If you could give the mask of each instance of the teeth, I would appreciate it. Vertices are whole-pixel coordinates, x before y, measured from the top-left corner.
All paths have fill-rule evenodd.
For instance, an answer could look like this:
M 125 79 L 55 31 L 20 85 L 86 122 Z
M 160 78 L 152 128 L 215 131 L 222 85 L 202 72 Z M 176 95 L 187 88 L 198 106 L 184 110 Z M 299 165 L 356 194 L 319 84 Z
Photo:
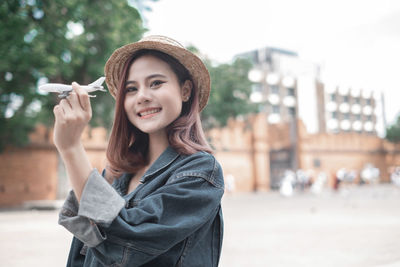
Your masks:
M 144 116 L 155 113 L 159 112 L 161 110 L 158 108 L 156 109 L 154 109 L 148 110 L 144 112 L 138 113 L 141 115 L 139 116 Z

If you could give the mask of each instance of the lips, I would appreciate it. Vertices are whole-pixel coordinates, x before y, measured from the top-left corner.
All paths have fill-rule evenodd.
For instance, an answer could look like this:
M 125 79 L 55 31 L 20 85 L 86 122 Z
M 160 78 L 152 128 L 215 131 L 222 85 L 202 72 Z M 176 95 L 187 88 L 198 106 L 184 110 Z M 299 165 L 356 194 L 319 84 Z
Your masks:
M 143 117 L 151 115 L 157 113 L 161 111 L 161 108 L 150 108 L 148 109 L 143 110 L 139 112 L 138 111 L 138 116 L 141 117 Z

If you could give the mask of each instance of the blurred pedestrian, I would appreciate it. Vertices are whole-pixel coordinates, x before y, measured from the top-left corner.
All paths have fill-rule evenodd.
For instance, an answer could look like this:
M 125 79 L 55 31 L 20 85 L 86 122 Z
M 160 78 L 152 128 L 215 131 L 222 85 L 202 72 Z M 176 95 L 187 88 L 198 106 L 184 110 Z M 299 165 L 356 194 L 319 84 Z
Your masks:
M 400 167 L 396 167 L 393 172 L 392 172 L 390 176 L 391 180 L 392 183 L 397 186 L 400 186 Z
M 327 179 L 327 174 L 324 172 L 320 172 L 317 177 L 314 183 L 312 184 L 311 188 L 311 192 L 317 195 L 321 194 L 326 183 Z
M 224 187 L 226 187 L 226 191 L 229 193 L 233 193 L 234 192 L 236 188 L 236 184 L 234 175 L 230 174 L 228 174 L 224 177 L 226 177 L 226 183 L 225 181 L 226 186 Z
M 283 196 L 288 197 L 292 196 L 294 192 L 294 188 L 296 184 L 296 175 L 294 171 L 290 170 L 285 170 L 283 179 L 282 179 L 280 187 L 280 194 Z
M 379 181 L 380 173 L 379 169 L 373 166 L 375 165 L 369 163 L 367 164 L 366 164 L 360 174 L 360 177 L 363 183 L 369 184 L 373 184 L 378 182 Z
M 73 189 L 68 196 L 60 213 L 59 223 L 74 234 L 67 266 L 217 266 L 221 251 L 223 222 L 220 203 L 224 190 L 224 185 L 221 167 L 212 155 L 202 129 L 199 113 L 207 103 L 210 89 L 209 73 L 201 60 L 174 40 L 167 37 L 149 36 L 138 42 L 126 45 L 114 51 L 105 66 L 106 81 L 110 92 L 116 100 L 115 117 L 107 152 L 108 165 L 101 175 L 97 170 L 92 168 L 80 139 L 83 131 L 91 118 L 91 107 L 88 95 L 77 83 L 73 83 L 73 92 L 54 107 L 55 120 L 54 137 L 55 144 L 64 162 Z
M 339 169 L 335 174 L 334 177 L 335 178 L 334 181 L 334 185 L 333 187 L 335 191 L 338 191 L 339 189 L 340 184 L 341 184 L 344 178 L 346 173 L 346 169 L 344 168 Z

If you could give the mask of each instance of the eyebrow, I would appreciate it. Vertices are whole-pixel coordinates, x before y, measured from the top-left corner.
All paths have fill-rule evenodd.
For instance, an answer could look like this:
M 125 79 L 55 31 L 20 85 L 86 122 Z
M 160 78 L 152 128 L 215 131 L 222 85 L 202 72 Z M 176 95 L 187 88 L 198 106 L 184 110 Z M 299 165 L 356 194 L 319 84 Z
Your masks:
M 165 75 L 161 74 L 154 74 L 147 76 L 146 79 L 147 80 L 154 78 L 168 78 Z M 136 81 L 126 81 L 125 84 L 125 86 L 129 84 L 136 83 Z

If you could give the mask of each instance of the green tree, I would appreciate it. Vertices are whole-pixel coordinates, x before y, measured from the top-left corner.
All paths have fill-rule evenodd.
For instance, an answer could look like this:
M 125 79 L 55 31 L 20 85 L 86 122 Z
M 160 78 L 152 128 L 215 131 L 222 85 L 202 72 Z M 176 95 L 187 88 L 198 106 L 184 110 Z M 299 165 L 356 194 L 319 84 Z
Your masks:
M 398 116 L 396 123 L 395 123 L 387 128 L 386 131 L 386 139 L 391 142 L 396 143 L 400 142 L 400 116 Z
M 251 87 L 252 83 L 248 80 L 248 73 L 252 66 L 248 60 L 239 58 L 230 64 L 224 64 L 214 65 L 209 61 L 205 61 L 211 77 L 211 85 L 212 89 L 210 94 L 210 98 L 208 104 L 202 113 L 202 118 L 205 128 L 218 127 L 225 126 L 229 118 L 256 112 L 258 111 L 258 105 L 250 102 Z
M 103 75 L 103 69 L 106 61 L 114 49 L 122 45 L 139 39 L 145 31 L 140 14 L 125 0 L 5 0 L 0 3 L 0 135 L 0 150 L 7 144 L 14 145 L 22 145 L 28 142 L 27 135 L 38 121 L 49 125 L 53 124 L 52 108 L 59 100 L 56 95 L 42 95 L 37 90 L 38 83 L 45 81 L 53 82 L 68 83 L 75 81 L 82 84 L 88 84 Z M 97 93 L 97 98 L 92 99 L 93 113 L 92 125 L 110 127 L 112 121 L 114 100 L 109 94 Z M 134 4 L 146 1 L 129 1 Z

